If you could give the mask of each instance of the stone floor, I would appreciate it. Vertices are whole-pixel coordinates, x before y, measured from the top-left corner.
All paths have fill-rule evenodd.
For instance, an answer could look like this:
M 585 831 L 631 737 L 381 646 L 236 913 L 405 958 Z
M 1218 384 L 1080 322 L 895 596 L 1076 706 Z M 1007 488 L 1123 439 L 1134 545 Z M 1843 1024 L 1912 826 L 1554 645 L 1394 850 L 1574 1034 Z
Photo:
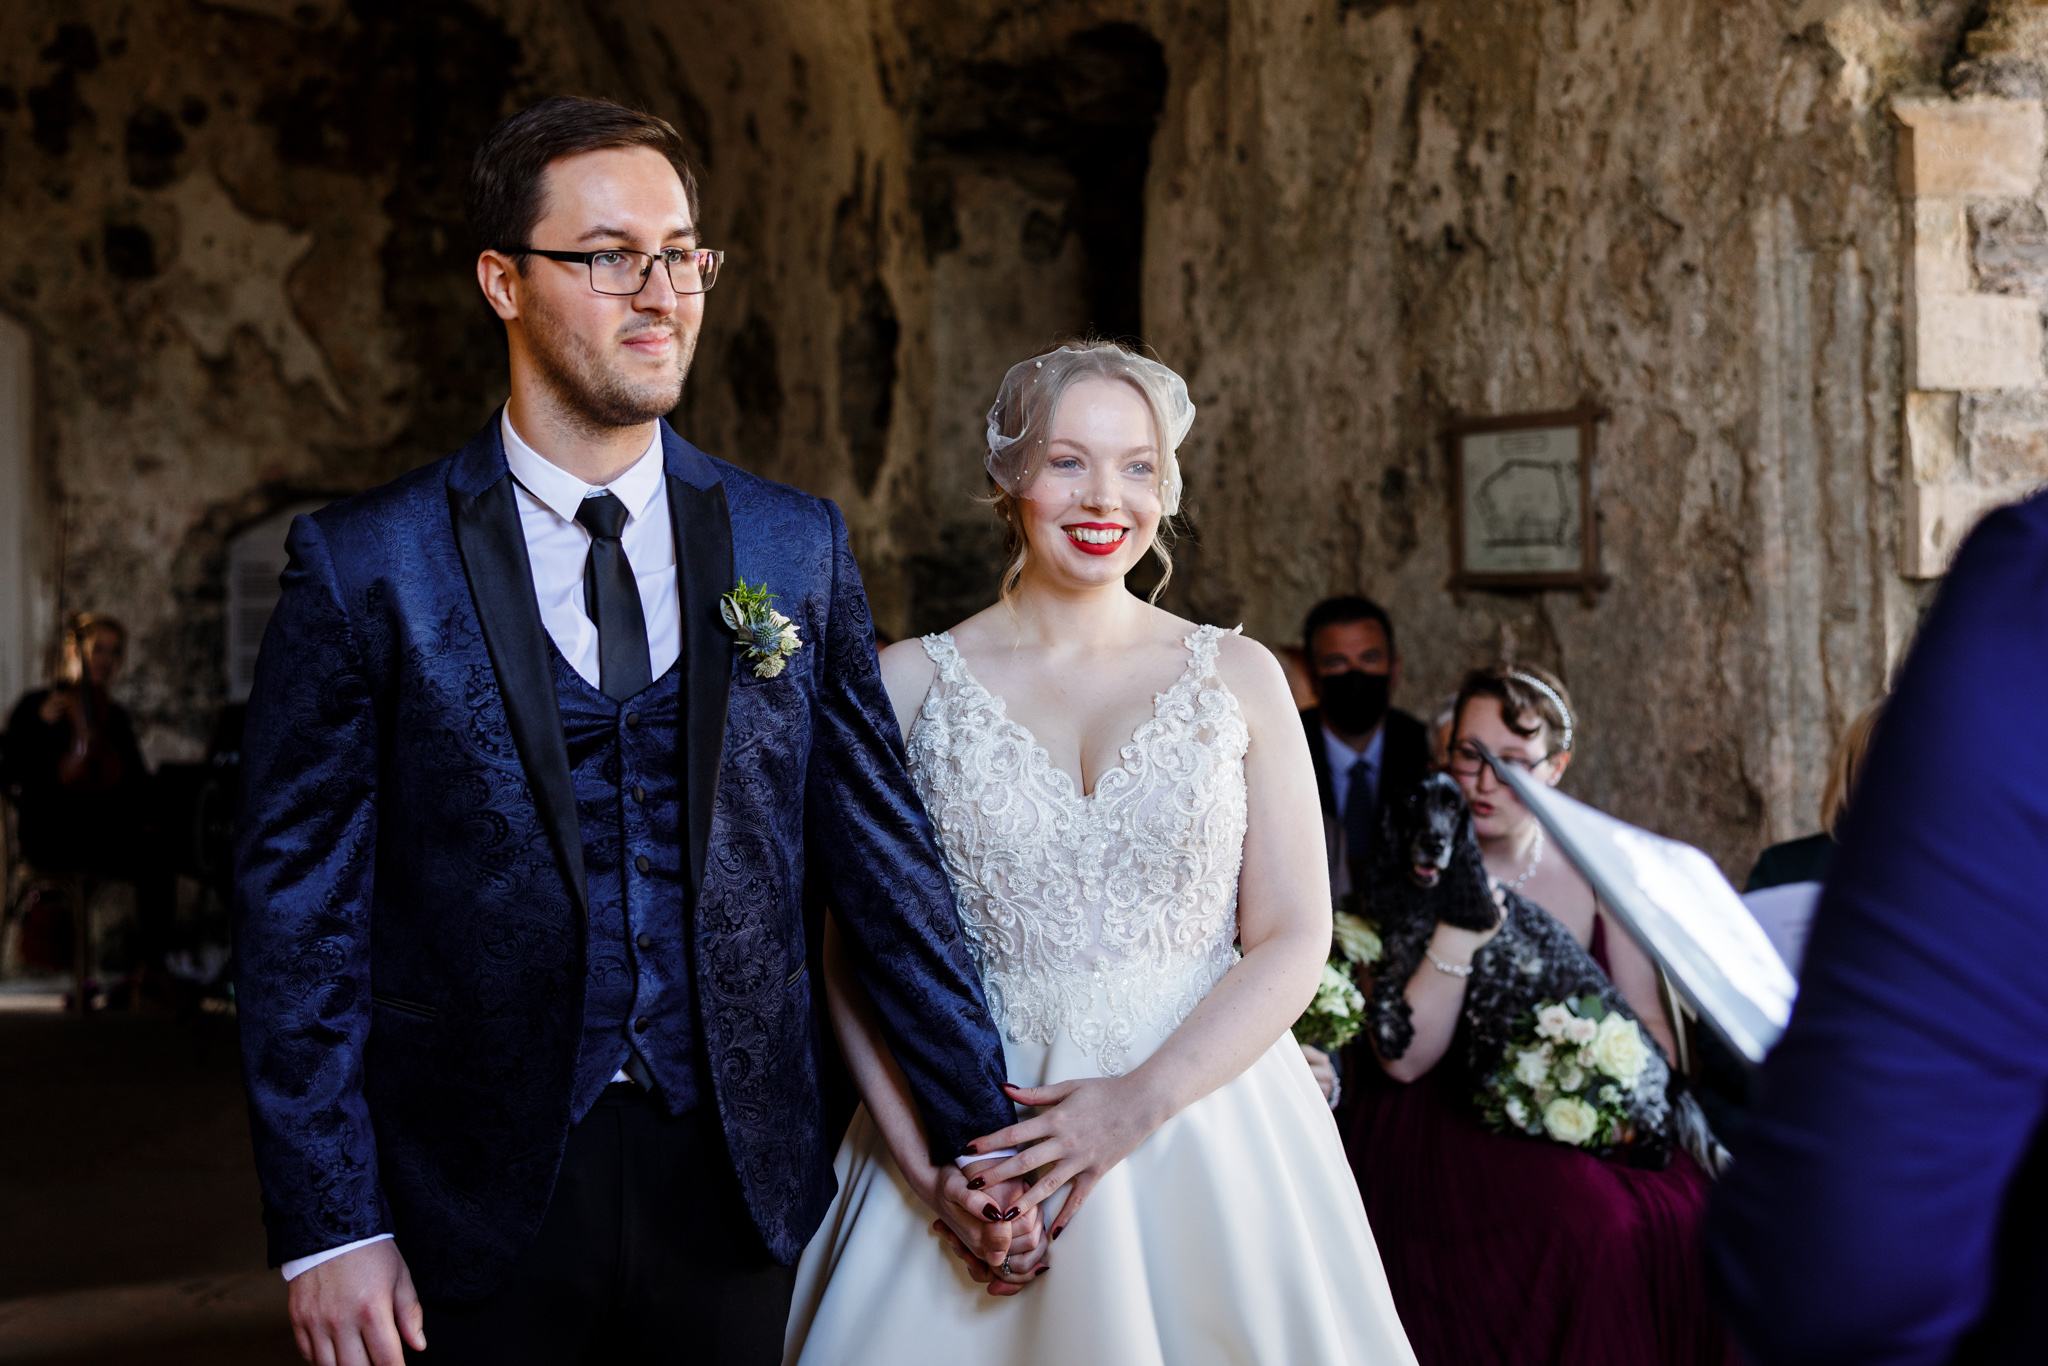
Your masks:
M 283 1285 L 267 1267 L 231 1020 L 120 1013 L 86 1018 L 12 1011 L 0 1014 L 0 1276 L 0 1362 L 172 1366 L 286 1366 L 299 1360 L 283 1318 Z

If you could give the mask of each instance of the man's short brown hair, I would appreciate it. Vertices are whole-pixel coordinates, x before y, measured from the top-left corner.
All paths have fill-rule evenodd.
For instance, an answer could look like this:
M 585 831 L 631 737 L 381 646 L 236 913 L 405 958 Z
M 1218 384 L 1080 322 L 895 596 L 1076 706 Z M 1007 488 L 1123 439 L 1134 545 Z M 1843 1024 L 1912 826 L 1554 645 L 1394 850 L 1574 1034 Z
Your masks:
M 557 159 L 603 149 L 645 147 L 661 153 L 673 166 L 684 188 L 693 226 L 698 214 L 698 187 L 681 137 L 667 121 L 602 99 L 554 95 L 502 120 L 485 138 L 474 156 L 469 179 L 468 218 L 478 247 L 512 254 L 523 269 L 528 237 L 544 210 L 545 169 Z

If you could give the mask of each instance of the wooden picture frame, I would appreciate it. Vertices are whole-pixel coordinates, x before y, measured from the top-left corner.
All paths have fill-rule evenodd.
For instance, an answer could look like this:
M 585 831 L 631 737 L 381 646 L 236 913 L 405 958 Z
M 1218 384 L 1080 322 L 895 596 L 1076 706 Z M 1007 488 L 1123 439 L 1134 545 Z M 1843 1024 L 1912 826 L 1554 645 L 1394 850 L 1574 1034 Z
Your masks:
M 1569 410 L 1487 417 L 1453 416 L 1442 430 L 1451 482 L 1451 591 L 1536 592 L 1561 589 L 1578 591 L 1590 603 L 1610 582 L 1600 569 L 1594 474 L 1597 426 L 1608 414 L 1589 403 Z

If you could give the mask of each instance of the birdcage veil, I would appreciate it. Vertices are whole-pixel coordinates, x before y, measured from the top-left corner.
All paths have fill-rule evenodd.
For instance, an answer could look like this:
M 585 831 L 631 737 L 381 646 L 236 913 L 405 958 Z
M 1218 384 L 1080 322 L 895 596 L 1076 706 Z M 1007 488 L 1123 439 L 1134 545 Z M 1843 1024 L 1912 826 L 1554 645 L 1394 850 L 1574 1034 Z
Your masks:
M 986 466 L 997 485 L 1012 496 L 1021 496 L 1045 463 L 1045 436 L 1066 390 L 1079 380 L 1094 378 L 1126 381 L 1136 387 L 1152 411 L 1162 442 L 1159 460 L 1162 513 L 1170 518 L 1178 511 L 1183 485 L 1176 453 L 1191 427 L 1195 412 L 1184 380 L 1167 366 L 1112 342 L 1064 346 L 1011 367 L 988 414 Z

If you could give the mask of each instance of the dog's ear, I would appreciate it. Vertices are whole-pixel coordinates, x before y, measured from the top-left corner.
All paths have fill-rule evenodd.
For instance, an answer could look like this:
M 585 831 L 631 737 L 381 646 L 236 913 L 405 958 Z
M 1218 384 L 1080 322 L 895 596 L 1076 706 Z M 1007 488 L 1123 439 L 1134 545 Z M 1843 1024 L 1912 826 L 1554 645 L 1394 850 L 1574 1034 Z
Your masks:
M 1462 794 L 1457 810 L 1456 835 L 1451 863 L 1439 888 L 1444 903 L 1440 918 L 1454 927 L 1481 932 L 1492 929 L 1500 921 L 1501 913 L 1492 896 L 1469 806 L 1463 801 Z

